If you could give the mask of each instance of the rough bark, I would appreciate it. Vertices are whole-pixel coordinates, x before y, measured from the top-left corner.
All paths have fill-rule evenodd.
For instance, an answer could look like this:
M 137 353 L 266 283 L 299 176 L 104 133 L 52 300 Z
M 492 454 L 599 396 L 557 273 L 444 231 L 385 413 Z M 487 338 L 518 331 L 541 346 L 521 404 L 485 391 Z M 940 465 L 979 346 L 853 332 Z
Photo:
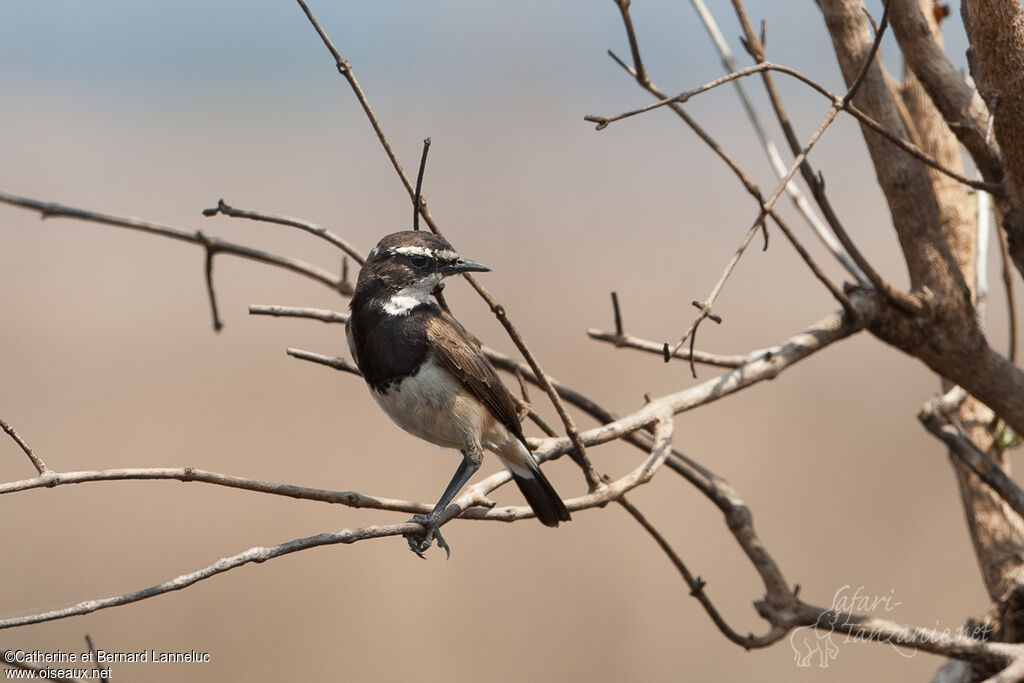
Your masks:
M 961 6 L 961 14 L 971 47 L 967 52 L 972 75 L 982 99 L 994 106 L 994 134 L 1000 148 L 1005 176 L 1004 181 L 1007 198 L 1014 211 L 1004 223 L 1013 259 L 1018 270 L 1024 275 L 1024 225 L 1021 220 L 1024 215 L 1024 13 L 1020 0 L 965 0 Z
M 862 130 L 879 182 L 888 203 L 892 219 L 909 272 L 912 288 L 924 301 L 926 310 L 921 315 L 910 315 L 883 305 L 867 324 L 870 331 L 884 341 L 920 359 L 940 375 L 961 386 L 1004 418 L 1014 429 L 1024 428 L 1024 372 L 990 348 L 976 322 L 970 291 L 944 235 L 939 210 L 926 167 L 862 125 Z M 868 57 L 873 40 L 860 0 L 822 0 L 820 4 L 844 78 L 851 85 L 860 73 Z M 908 134 L 878 59 L 871 64 L 855 97 L 857 105 L 894 134 L 908 139 Z
M 927 287 L 959 312 L 968 311 L 970 304 L 966 286 L 941 232 L 938 210 L 925 165 L 887 142 L 881 136 L 862 125 L 862 129 L 879 183 L 887 201 L 908 269 L 913 290 Z M 832 39 L 844 78 L 849 85 L 858 77 L 870 53 L 873 39 L 861 2 L 850 0 L 823 0 L 820 4 Z M 875 59 L 868 69 L 866 76 L 854 99 L 855 104 L 895 135 L 910 140 L 879 62 Z
M 988 594 L 995 604 L 1018 585 L 1024 560 L 1024 520 L 959 458 L 951 453 L 950 458 L 956 475 L 970 535 Z M 929 169 L 928 173 L 937 202 L 943 232 L 972 295 L 976 301 L 977 224 L 965 188 L 945 175 Z M 962 172 L 959 143 L 938 108 L 912 70 L 913 66 L 909 58 L 901 92 L 917 145 L 949 168 Z M 991 427 L 993 412 L 970 396 L 958 411 L 960 421 L 979 450 L 993 456 L 1005 470 L 1009 465 L 993 445 Z M 928 44 L 942 49 L 942 37 L 929 0 L 916 0 L 919 10 L 914 18 L 916 24 L 924 23 L 929 31 Z M 891 12 L 895 27 L 898 21 L 905 32 L 909 4 L 901 0 L 895 3 Z
M 985 179 L 995 183 L 1002 180 L 1003 172 L 998 153 L 986 140 L 988 109 L 979 92 L 970 87 L 946 55 L 933 33 L 934 17 L 932 11 L 922 12 L 918 0 L 892 0 L 890 8 L 890 21 L 907 66 L 917 77 L 951 129 L 970 154 Z

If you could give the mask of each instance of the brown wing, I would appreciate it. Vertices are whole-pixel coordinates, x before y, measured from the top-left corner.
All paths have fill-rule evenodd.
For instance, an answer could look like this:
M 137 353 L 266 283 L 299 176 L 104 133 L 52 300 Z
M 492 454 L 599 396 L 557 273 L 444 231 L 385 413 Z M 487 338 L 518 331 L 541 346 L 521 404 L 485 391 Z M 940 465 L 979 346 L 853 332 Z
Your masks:
M 435 351 L 442 362 L 470 391 L 476 398 L 482 402 L 503 425 L 521 441 L 525 442 L 514 400 L 490 362 L 481 351 L 479 341 L 456 320 L 444 311 L 439 315 L 431 316 L 427 328 L 427 334 L 430 346 Z

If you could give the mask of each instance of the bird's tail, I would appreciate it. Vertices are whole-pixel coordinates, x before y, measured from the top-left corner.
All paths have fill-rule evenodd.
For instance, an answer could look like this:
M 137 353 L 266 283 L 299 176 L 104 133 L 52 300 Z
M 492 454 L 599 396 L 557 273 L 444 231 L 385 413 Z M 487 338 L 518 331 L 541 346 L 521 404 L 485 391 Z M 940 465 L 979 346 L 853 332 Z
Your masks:
M 503 463 L 510 473 L 540 522 L 549 527 L 557 527 L 560 521 L 570 521 L 571 517 L 563 502 L 537 464 L 529 450 L 520 441 L 514 440 L 514 446 L 505 449 L 499 455 Z

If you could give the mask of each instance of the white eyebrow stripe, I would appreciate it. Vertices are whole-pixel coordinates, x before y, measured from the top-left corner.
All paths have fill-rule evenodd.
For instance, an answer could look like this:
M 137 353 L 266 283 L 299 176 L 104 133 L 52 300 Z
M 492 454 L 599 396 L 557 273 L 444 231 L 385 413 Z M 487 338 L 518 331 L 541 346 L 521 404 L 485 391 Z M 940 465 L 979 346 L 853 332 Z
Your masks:
M 458 256 L 455 252 L 448 250 L 442 250 L 438 251 L 424 247 L 416 246 L 404 246 L 390 249 L 390 253 L 408 256 L 423 256 L 431 258 L 440 258 L 446 260 L 455 260 Z

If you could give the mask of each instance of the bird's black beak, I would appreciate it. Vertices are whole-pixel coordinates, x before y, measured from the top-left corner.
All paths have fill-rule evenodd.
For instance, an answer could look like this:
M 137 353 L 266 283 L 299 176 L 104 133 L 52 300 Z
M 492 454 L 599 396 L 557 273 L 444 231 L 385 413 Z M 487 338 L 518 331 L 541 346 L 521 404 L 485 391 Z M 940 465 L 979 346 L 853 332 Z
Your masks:
M 486 272 L 491 271 L 491 268 L 483 264 L 461 257 L 441 268 L 443 274 L 448 275 L 466 272 Z

